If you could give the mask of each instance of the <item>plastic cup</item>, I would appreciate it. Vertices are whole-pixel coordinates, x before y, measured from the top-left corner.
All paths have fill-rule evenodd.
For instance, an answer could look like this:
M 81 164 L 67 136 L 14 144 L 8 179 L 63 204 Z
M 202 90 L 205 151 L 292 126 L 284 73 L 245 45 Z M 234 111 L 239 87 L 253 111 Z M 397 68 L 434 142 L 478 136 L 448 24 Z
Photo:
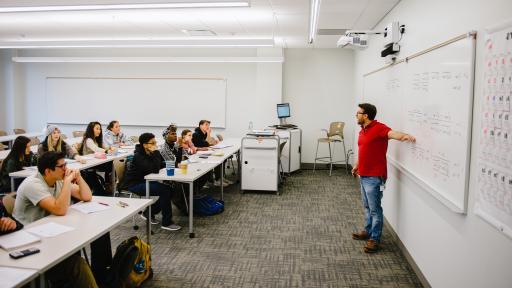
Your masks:
M 165 162 L 166 166 L 166 170 L 167 176 L 173 176 L 175 171 L 173 170 L 175 170 L 175 166 L 173 162 L 171 161 L 167 161 Z
M 188 163 L 186 161 L 182 161 L 180 165 L 181 171 L 182 174 L 186 174 L 187 173 Z

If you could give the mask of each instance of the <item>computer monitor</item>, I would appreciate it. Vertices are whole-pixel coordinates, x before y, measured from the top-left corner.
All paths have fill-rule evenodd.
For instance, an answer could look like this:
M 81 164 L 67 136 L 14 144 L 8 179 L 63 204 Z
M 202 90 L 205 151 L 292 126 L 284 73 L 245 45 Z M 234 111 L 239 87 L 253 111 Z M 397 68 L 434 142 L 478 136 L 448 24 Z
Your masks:
M 277 104 L 277 115 L 280 120 L 280 124 L 284 124 L 286 123 L 285 118 L 291 117 L 290 116 L 290 110 L 289 103 L 280 103 L 282 104 Z

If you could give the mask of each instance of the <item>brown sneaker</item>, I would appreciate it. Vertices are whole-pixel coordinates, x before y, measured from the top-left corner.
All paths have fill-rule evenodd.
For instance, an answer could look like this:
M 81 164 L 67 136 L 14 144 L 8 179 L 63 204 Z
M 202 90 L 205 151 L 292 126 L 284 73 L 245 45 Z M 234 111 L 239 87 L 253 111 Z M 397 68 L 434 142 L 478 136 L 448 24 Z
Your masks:
M 369 234 L 365 231 L 360 231 L 362 232 L 352 233 L 352 238 L 355 240 L 365 240 L 369 239 Z
M 376 241 L 372 239 L 369 239 L 364 247 L 364 252 L 367 253 L 374 253 L 378 251 L 379 249 L 379 243 Z

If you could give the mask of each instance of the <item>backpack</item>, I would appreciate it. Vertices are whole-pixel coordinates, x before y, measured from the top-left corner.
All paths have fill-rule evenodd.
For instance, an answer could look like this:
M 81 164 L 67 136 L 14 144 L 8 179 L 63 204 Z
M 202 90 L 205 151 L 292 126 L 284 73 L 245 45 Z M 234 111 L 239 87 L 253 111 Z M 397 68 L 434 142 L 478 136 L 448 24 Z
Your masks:
M 106 282 L 108 287 L 115 287 L 126 288 L 139 287 L 148 279 L 152 278 L 153 274 L 153 271 L 151 267 L 151 249 L 150 245 L 143 241 L 139 237 L 135 236 L 124 241 L 116 248 L 116 252 L 113 258 L 112 265 L 110 266 Z
M 222 213 L 224 210 L 224 203 L 220 201 L 215 200 L 212 196 L 208 195 L 206 195 L 201 197 L 193 199 L 194 203 L 194 214 L 200 216 L 211 216 L 213 215 Z
M 108 196 L 106 189 L 106 187 L 105 180 L 101 176 L 97 174 L 95 170 L 81 170 L 82 178 L 83 178 L 91 189 L 93 193 L 93 195 L 100 196 Z

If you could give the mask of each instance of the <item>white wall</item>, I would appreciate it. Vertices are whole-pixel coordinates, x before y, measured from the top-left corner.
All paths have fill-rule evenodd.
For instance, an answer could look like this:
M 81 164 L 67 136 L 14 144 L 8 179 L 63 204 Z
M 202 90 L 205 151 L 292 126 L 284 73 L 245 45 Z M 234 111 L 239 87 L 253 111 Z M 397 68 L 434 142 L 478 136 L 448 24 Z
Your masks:
M 225 137 L 245 135 L 249 121 L 253 122 L 255 127 L 261 127 L 274 123 L 276 118 L 275 105 L 281 102 L 282 80 L 282 63 L 15 63 L 18 70 L 14 81 L 18 87 L 16 97 L 21 104 L 16 105 L 15 111 L 16 115 L 22 115 L 23 119 L 18 119 L 16 125 L 24 125 L 30 131 L 40 131 L 46 123 L 45 81 L 46 77 L 124 77 L 128 78 L 145 77 L 156 77 L 227 78 L 228 84 L 227 90 L 226 129 L 220 129 L 216 131 L 222 133 Z M 20 56 L 106 56 L 196 56 L 200 57 L 213 56 L 256 56 L 260 54 L 276 56 L 282 56 L 282 49 L 259 50 L 255 49 L 134 49 L 91 49 L 87 50 L 67 49 L 56 49 L 54 50 L 30 50 L 20 51 Z M 160 125 L 165 126 L 174 121 L 173 110 L 178 109 L 209 109 L 192 99 L 184 99 L 168 109 L 168 122 Z M 164 127 L 132 127 L 124 126 L 124 131 L 129 135 L 138 135 L 142 132 L 148 131 L 159 135 Z M 95 120 L 84 115 L 84 126 L 66 125 L 61 128 L 69 135 L 72 130 L 84 130 L 86 122 Z M 102 103 L 90 103 L 85 98 L 82 102 L 75 105 L 89 105 L 91 109 Z M 124 112 L 112 108 L 112 119 L 116 119 L 119 114 Z M 146 95 L 141 95 L 141 101 L 151 101 Z M 141 111 L 141 117 L 152 111 Z
M 512 1 L 508 0 L 476 1 L 454 0 L 449 1 L 435 0 L 426 1 L 414 0 L 403 0 L 386 16 L 376 28 L 381 29 L 389 22 L 397 20 L 406 25 L 406 31 L 401 42 L 402 47 L 401 58 L 463 33 L 473 30 L 478 30 L 476 69 L 475 96 L 471 167 L 469 197 L 469 210 L 467 216 L 453 213 L 427 192 L 389 165 L 390 177 L 383 201 L 385 216 L 399 236 L 426 278 L 433 287 L 512 287 L 512 240 L 497 231 L 473 213 L 476 190 L 476 152 L 478 144 L 478 132 L 482 93 L 482 64 L 484 28 L 512 18 Z M 355 56 L 355 94 L 361 97 L 363 89 L 362 82 L 363 74 L 383 66 L 383 60 L 379 57 L 383 39 L 376 36 L 370 39 L 370 47 L 363 51 L 357 52 Z
M 346 122 L 345 130 L 347 150 L 352 148 L 355 126 L 353 84 L 354 75 L 353 70 L 353 54 L 352 50 L 332 49 L 286 49 L 283 80 L 283 102 L 290 102 L 291 116 L 287 121 L 298 126 L 303 130 L 302 147 L 302 163 L 314 163 L 316 145 L 318 137 L 325 137 L 325 133 L 320 129 L 328 129 L 331 122 L 339 121 Z M 320 145 L 319 155 L 328 156 L 327 144 Z M 341 146 L 336 146 L 335 160 L 343 159 Z

